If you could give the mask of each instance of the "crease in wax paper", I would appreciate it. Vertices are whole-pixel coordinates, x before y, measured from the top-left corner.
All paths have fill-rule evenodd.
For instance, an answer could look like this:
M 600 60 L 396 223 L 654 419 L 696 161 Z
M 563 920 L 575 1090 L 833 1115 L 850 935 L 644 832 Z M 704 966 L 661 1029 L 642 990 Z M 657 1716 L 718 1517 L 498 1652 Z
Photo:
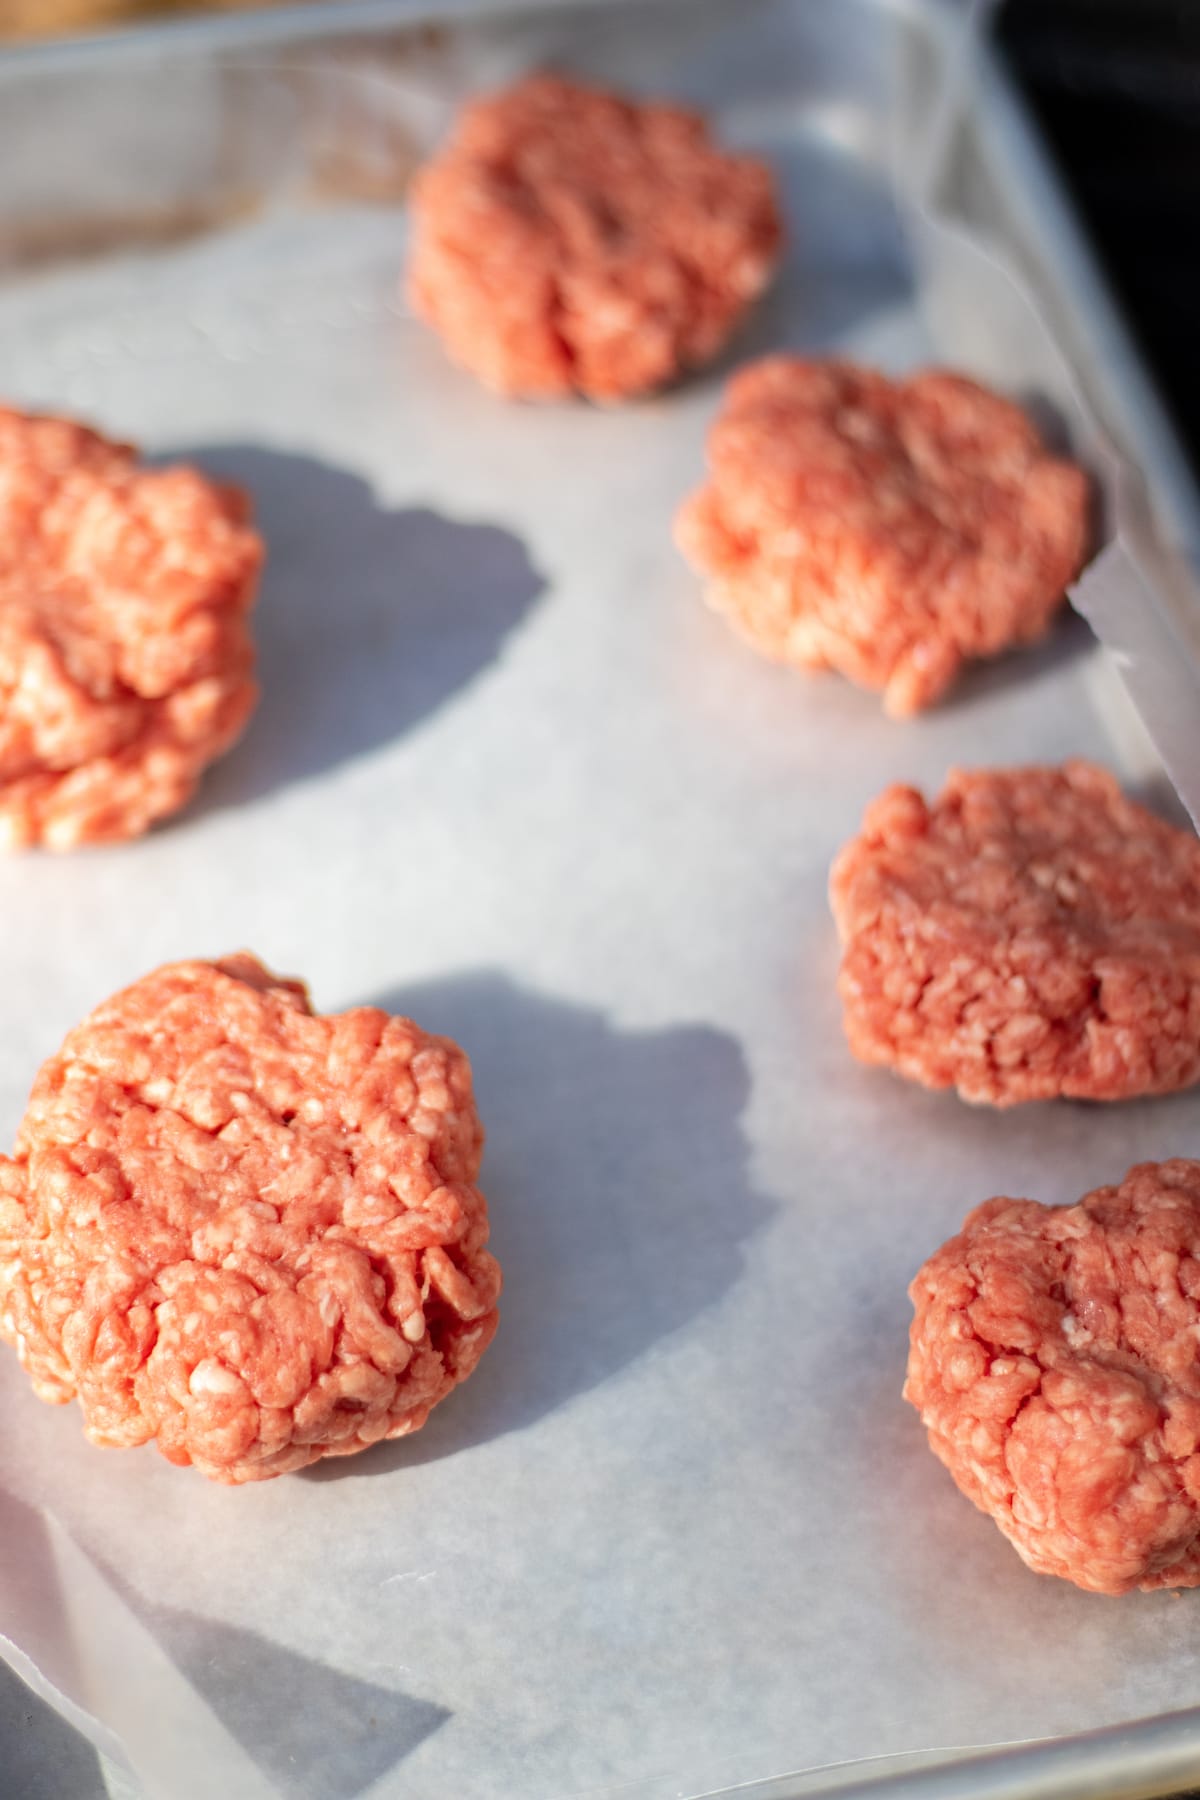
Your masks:
M 910 235 L 936 318 L 939 343 L 1003 384 L 1023 359 L 1018 348 L 1040 341 L 1045 360 L 1038 397 L 1061 395 L 1073 415 L 1071 440 L 1086 453 L 1099 481 L 1095 554 L 1071 588 L 1071 600 L 1107 651 L 1192 821 L 1200 823 L 1200 777 L 1196 721 L 1200 714 L 1200 500 L 1159 403 L 1093 266 L 1078 228 L 1056 193 L 1043 193 L 1040 213 L 1022 212 L 1020 177 L 1030 172 L 1029 130 L 987 61 L 982 32 L 995 0 L 972 0 L 966 25 L 948 59 L 949 76 L 927 108 L 896 119 L 896 165 L 906 168 Z M 1044 242 L 1050 234 L 1085 303 L 1073 322 L 1074 367 L 1056 328 L 1054 282 L 1027 239 L 1031 233 Z M 1011 148 L 1008 190 L 984 167 L 970 109 L 989 106 L 1006 124 Z M 970 296 L 988 289 L 987 319 L 979 320 Z M 1153 464 L 1156 491 L 1152 496 L 1139 460 Z
M 843 353 L 896 369 L 943 359 L 1022 394 L 1099 475 L 1102 552 L 1076 590 L 1189 804 L 1195 716 L 1185 529 L 1152 513 L 1133 473 L 1149 418 L 1111 332 L 1097 351 L 1092 291 L 1038 234 L 1046 212 L 964 11 L 833 0 L 705 2 L 423 26 L 387 45 L 308 52 L 159 52 L 153 81 L 113 49 L 103 73 L 29 76 L 35 103 L 0 108 L 0 147 L 23 154 L 21 232 L 64 224 L 96 164 L 95 217 L 137 216 L 138 249 L 24 268 L 0 286 L 0 384 L 16 403 L 61 408 L 252 486 L 271 542 L 259 621 L 265 700 L 256 723 L 178 823 L 120 850 L 0 863 L 6 1026 L 0 1045 L 0 1142 L 11 1142 L 36 1065 L 95 1002 L 162 960 L 247 946 L 310 981 L 319 1008 L 378 1002 L 459 1037 L 472 1055 L 489 1142 L 482 1176 L 506 1282 L 500 1333 L 479 1370 L 415 1438 L 303 1476 L 226 1492 L 143 1451 L 103 1454 L 84 1443 L 75 1410 L 39 1406 L 10 1353 L 0 1358 L 5 1538 L 0 1651 L 157 1798 L 213 1793 L 286 1800 L 703 1795 L 755 1782 L 829 1787 L 835 1765 L 1074 1732 L 1191 1701 L 1192 1605 L 1153 1595 L 1108 1602 L 1032 1576 L 951 1487 L 900 1399 L 911 1273 L 973 1203 L 1001 1191 L 1066 1202 L 1138 1159 L 1200 1150 L 1200 1109 L 1192 1096 L 1111 1109 L 1027 1108 L 1001 1119 L 854 1066 L 840 1037 L 827 865 L 886 779 L 939 786 L 948 765 L 1091 755 L 1144 777 L 1089 632 L 1068 618 L 1045 645 L 971 672 L 942 709 L 902 726 L 844 682 L 801 678 L 756 660 L 705 609 L 669 538 L 671 513 L 703 473 L 702 437 L 733 365 L 774 348 Z M 627 409 L 507 407 L 451 368 L 400 298 L 405 212 L 379 168 L 426 151 L 464 93 L 545 60 L 710 107 L 724 134 L 774 160 L 793 236 L 778 286 L 719 369 Z M 147 193 L 160 227 L 185 195 L 189 229 L 147 241 Z

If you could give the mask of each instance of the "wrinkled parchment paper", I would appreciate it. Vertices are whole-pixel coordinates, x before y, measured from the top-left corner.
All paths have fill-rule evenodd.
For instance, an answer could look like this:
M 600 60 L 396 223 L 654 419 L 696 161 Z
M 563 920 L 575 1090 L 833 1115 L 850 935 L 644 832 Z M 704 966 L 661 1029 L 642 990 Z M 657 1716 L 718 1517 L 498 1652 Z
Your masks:
M 259 619 L 265 699 L 251 731 L 181 820 L 126 849 L 0 863 L 5 1030 L 0 1035 L 0 1142 L 10 1142 L 36 1065 L 91 1005 L 162 960 L 248 947 L 309 981 L 321 1009 L 378 1001 L 460 1038 L 472 1054 L 489 1141 L 483 1176 L 506 1280 L 501 1332 L 479 1371 L 415 1439 L 256 1488 L 223 1491 L 157 1457 L 89 1448 L 74 1410 L 40 1406 L 10 1353 L 1 1355 L 0 1650 L 158 1797 L 666 1800 L 859 1758 L 1068 1732 L 1193 1702 L 1197 1692 L 1195 1596 L 1100 1599 L 1033 1575 L 951 1486 L 901 1399 L 911 1273 L 977 1201 L 999 1191 L 1066 1203 L 1139 1159 L 1200 1151 L 1200 1099 L 979 1112 L 854 1065 L 841 1036 L 825 872 L 873 793 L 896 777 L 936 788 L 949 765 L 1095 755 L 1153 793 L 1160 767 L 1093 638 L 1069 614 L 1046 646 L 975 671 L 932 716 L 896 725 L 867 693 L 767 667 L 707 612 L 669 537 L 673 509 L 702 473 L 702 441 L 730 362 L 668 397 L 619 410 L 506 406 L 450 367 L 398 298 L 403 206 L 350 201 L 314 211 L 299 194 L 189 242 L 11 281 L 0 294 L 0 385 L 18 401 L 80 412 L 166 456 L 191 456 L 251 489 L 271 548 Z M 735 352 L 840 350 L 896 370 L 949 356 L 1042 405 L 1093 461 L 1102 455 L 1035 307 L 976 245 L 896 214 L 887 161 L 937 85 L 940 52 L 915 11 L 832 0 L 729 2 L 449 31 L 344 84 L 394 113 L 419 151 L 466 90 L 545 57 L 712 106 L 726 135 L 773 158 L 786 196 L 793 243 L 783 278 Z M 113 144 L 101 172 L 192 156 L 187 180 L 236 182 L 234 117 L 240 73 L 171 75 L 141 83 L 141 121 L 97 75 L 88 79 Z M 306 105 L 281 71 L 270 150 Z M 59 156 L 88 125 L 64 103 Z

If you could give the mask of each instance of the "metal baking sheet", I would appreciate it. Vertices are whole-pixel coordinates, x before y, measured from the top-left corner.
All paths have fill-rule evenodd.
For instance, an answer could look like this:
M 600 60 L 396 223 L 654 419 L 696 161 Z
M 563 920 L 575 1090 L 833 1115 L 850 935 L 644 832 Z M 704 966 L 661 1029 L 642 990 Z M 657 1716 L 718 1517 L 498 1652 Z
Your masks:
M 34 1067 L 90 1005 L 161 960 L 246 946 L 308 979 L 323 1010 L 367 1000 L 406 1010 L 469 1047 L 489 1138 L 483 1176 L 506 1280 L 501 1332 L 476 1376 L 413 1440 L 259 1487 L 227 1492 L 143 1452 L 98 1453 L 72 1413 L 39 1406 L 11 1356 L 0 1358 L 1 1652 L 154 1796 L 668 1800 L 761 1783 L 773 1797 L 831 1787 L 837 1766 L 1068 1735 L 1193 1703 L 1196 1596 L 1101 1599 L 1033 1575 L 953 1488 L 901 1400 L 911 1273 L 975 1202 L 1001 1190 L 1065 1202 L 1138 1160 L 1197 1148 L 1200 1099 L 979 1112 L 854 1065 L 841 1038 L 825 871 L 876 789 L 899 776 L 936 788 L 949 765 L 1094 755 L 1165 798 L 1161 764 L 1087 627 L 1069 615 L 1044 647 L 975 671 L 933 715 L 896 725 L 869 694 L 765 666 L 707 612 L 669 537 L 672 511 L 701 474 L 703 435 L 733 361 L 778 346 L 847 353 L 896 369 L 949 357 L 1037 403 L 1101 472 L 1109 465 L 1095 421 L 1141 463 L 1162 509 L 1155 540 L 1183 542 L 1191 492 L 1119 346 L 1074 238 L 1027 201 L 1045 175 L 992 70 L 957 63 L 955 9 L 854 0 L 708 0 L 398 28 L 385 42 L 240 47 L 237 26 L 19 59 L 0 97 L 6 278 L 0 286 L 0 388 L 20 402 L 81 412 L 163 456 L 191 456 L 252 489 L 271 550 L 259 621 L 265 701 L 249 734 L 178 822 L 124 849 L 0 863 L 5 1030 L 0 1040 L 0 1142 L 11 1140 Z M 450 367 L 398 298 L 405 233 L 402 175 L 471 88 L 548 58 L 633 88 L 694 99 L 779 168 L 793 243 L 781 282 L 724 366 L 666 396 L 621 410 L 508 406 Z M 988 233 L 985 248 L 906 209 L 924 197 Z M 1130 1734 L 1153 1761 L 1164 1727 Z

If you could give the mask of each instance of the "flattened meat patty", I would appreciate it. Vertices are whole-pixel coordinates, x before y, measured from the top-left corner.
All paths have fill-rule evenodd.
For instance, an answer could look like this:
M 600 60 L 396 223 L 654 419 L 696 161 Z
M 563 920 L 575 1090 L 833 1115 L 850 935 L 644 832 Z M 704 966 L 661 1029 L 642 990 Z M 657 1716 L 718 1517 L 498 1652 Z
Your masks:
M 1002 1105 L 1061 1096 L 1104 1101 L 1172 1091 L 1200 1080 L 1200 844 L 1192 832 L 1172 827 L 1123 795 L 1112 775 L 1081 760 L 1063 766 L 952 773 L 932 804 L 911 787 L 892 785 L 868 808 L 860 835 L 843 848 L 831 872 L 831 902 L 844 948 L 839 984 L 850 1047 L 864 1062 L 884 1064 L 932 1089 L 954 1086 L 965 1100 Z
M 500 1270 L 486 1249 L 489 1218 L 476 1182 L 482 1146 L 468 1059 L 455 1044 L 369 1006 L 326 1017 L 311 1013 L 303 986 L 274 976 L 248 954 L 215 963 L 187 962 L 161 968 L 95 1009 L 39 1071 L 12 1159 L 0 1159 L 0 1330 L 14 1344 L 40 1398 L 79 1402 L 91 1441 L 116 1448 L 153 1441 L 168 1459 L 230 1484 L 263 1479 L 419 1429 L 433 1407 L 472 1371 L 496 1328 Z
M 412 194 L 414 241 L 408 291 L 419 314 L 439 332 L 451 357 L 502 393 L 531 397 L 582 395 L 609 402 L 652 390 L 714 356 L 771 277 L 782 235 L 771 175 L 763 163 L 716 148 L 701 117 L 673 106 L 632 101 L 542 73 L 465 107 L 449 145 L 419 173 Z
M 966 662 L 1043 636 L 1087 550 L 1089 489 L 1081 469 L 1048 454 L 1034 424 L 1019 407 L 962 376 L 934 369 L 896 382 L 854 364 L 775 355 L 737 373 L 709 438 L 710 478 L 678 514 L 676 540 L 691 563 L 709 579 L 708 599 L 753 646 L 772 659 L 806 669 L 833 668 L 866 689 L 880 690 L 888 713 L 907 716 L 939 699 Z
M 243 496 L 189 468 L 140 468 L 132 451 L 70 421 L 0 409 L 0 846 L 61 848 L 133 837 L 188 801 L 205 766 L 229 747 L 244 727 L 257 699 L 248 622 L 263 554 Z
M 1030 1567 L 1099 1593 L 1200 1585 L 1200 1163 L 1180 1159 L 1134 1167 L 1119 1186 L 1100 1188 L 1072 1207 L 1047 1207 L 1030 1200 L 992 1199 L 969 1215 L 961 1232 L 923 1265 L 910 1290 L 915 1309 L 905 1395 L 920 1413 L 933 1448 L 963 1492 L 993 1518 Z

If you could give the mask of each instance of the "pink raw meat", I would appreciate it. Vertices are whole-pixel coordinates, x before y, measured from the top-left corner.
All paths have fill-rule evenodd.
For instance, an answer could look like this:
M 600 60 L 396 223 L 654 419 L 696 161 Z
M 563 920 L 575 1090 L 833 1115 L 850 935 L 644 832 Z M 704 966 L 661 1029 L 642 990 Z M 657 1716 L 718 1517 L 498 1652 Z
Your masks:
M 277 978 L 249 955 L 165 966 L 97 1007 L 39 1072 L 12 1159 L 0 1158 L 0 1326 L 47 1402 L 79 1401 L 89 1439 L 119 1448 L 153 1441 L 167 1458 L 228 1484 L 259 1480 L 414 1431 L 476 1364 L 496 1329 L 500 1270 L 487 1251 L 488 1213 L 476 1181 L 483 1141 L 467 1058 L 456 1045 L 370 1006 L 327 1017 L 312 1014 L 302 984 Z
M 1051 1208 L 1030 1200 L 992 1199 L 969 1215 L 961 1232 L 925 1263 L 909 1290 L 915 1307 L 905 1396 L 919 1410 L 933 1448 L 963 1492 L 993 1518 L 1029 1566 L 1101 1594 L 1200 1585 L 1200 1162 L 1178 1159 L 1134 1167 L 1118 1186 L 1098 1189 L 1072 1207 Z

